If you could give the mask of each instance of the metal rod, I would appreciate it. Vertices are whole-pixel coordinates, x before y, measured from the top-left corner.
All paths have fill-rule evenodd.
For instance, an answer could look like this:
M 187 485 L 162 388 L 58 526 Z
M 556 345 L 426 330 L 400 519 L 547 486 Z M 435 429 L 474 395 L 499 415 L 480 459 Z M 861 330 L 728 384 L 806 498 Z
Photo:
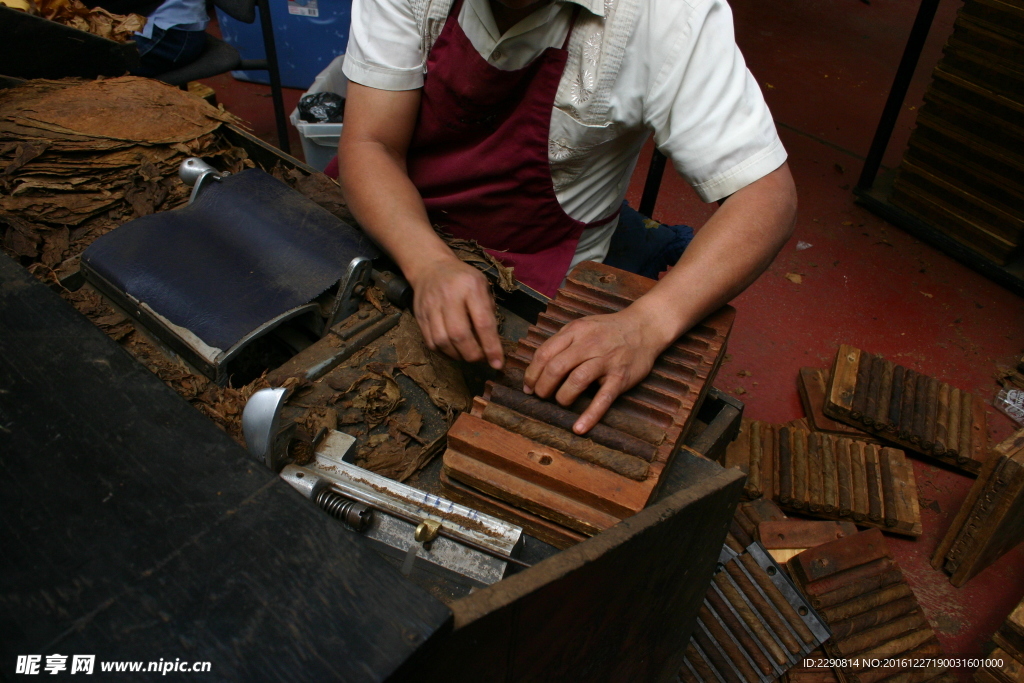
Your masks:
M 287 154 L 291 154 L 286 123 L 278 61 L 269 4 L 269 0 L 257 0 L 260 16 L 260 20 L 267 63 L 278 138 L 278 147 Z
M 667 157 L 655 148 L 652 156 L 648 171 L 642 196 L 639 207 L 638 212 L 651 219 L 659 191 L 666 163 Z
M 939 4 L 939 0 L 922 0 L 894 79 L 893 83 L 856 187 L 857 192 L 869 190 L 873 185 L 892 134 Z

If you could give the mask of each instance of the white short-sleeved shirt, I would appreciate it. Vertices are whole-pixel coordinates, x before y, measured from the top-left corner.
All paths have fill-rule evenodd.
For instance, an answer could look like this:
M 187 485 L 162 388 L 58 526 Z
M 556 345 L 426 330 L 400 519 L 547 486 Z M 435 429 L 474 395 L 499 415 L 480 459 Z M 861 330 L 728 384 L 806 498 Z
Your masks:
M 563 45 L 576 3 L 582 7 L 569 43 L 569 58 L 553 105 L 548 151 L 556 197 L 568 216 L 589 223 L 614 213 L 624 197 L 639 152 L 651 131 L 659 148 L 706 202 L 722 199 L 783 165 L 787 157 L 762 94 L 735 43 L 731 11 L 725 0 L 558 0 L 544 5 L 501 36 L 487 0 L 464 0 L 457 21 L 481 56 L 499 69 L 521 69 L 547 48 Z M 351 81 L 387 91 L 422 88 L 426 55 L 451 4 L 450 0 L 354 0 L 344 73 Z M 617 221 L 583 232 L 573 263 L 604 259 Z M 433 29 L 426 28 L 433 11 Z

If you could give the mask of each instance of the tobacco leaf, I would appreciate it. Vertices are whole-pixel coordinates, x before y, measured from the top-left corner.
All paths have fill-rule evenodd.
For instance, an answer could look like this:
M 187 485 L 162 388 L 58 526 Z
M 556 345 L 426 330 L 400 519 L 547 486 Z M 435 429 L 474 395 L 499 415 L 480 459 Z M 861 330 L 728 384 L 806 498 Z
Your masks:
M 499 260 L 486 251 L 474 240 L 461 239 L 439 230 L 435 227 L 437 233 L 459 259 L 484 271 L 490 266 L 494 267 L 498 275 L 498 287 L 507 292 L 513 292 L 516 287 L 513 268 L 504 266 Z
M 70 234 L 67 227 L 62 227 L 54 230 L 45 235 L 43 239 L 43 246 L 40 258 L 41 262 L 51 268 L 56 266 L 63 261 L 65 252 L 69 249 L 70 243 Z
M 9 176 L 16 172 L 27 164 L 43 154 L 48 148 L 50 144 L 44 143 L 24 143 L 16 146 L 14 157 L 12 161 L 0 171 L 0 175 L 5 176 Z
M 415 318 L 408 311 L 404 311 L 395 329 L 393 339 L 401 372 L 414 381 L 429 397 L 432 403 L 445 413 L 450 420 L 456 413 L 468 410 L 473 398 L 466 385 L 461 372 L 453 360 L 427 348 Z

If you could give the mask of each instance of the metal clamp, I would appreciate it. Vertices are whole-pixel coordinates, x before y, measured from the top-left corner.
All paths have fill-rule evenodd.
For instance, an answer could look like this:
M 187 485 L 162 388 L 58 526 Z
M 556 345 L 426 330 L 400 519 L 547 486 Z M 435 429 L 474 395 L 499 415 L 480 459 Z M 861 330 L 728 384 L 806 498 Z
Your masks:
M 203 188 L 212 182 L 221 180 L 231 174 L 219 172 L 201 159 L 196 157 L 188 157 L 179 166 L 178 174 L 183 183 L 193 188 L 189 198 L 189 204 L 193 203 Z

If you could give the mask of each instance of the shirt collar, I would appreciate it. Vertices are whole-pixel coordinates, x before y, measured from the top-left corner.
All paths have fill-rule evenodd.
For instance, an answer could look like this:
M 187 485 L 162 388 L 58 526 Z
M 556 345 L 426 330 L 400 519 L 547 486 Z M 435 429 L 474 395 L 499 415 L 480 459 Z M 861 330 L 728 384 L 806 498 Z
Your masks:
M 604 0 L 558 0 L 558 2 L 575 4 L 580 6 L 597 16 L 601 17 L 605 17 L 605 5 Z

